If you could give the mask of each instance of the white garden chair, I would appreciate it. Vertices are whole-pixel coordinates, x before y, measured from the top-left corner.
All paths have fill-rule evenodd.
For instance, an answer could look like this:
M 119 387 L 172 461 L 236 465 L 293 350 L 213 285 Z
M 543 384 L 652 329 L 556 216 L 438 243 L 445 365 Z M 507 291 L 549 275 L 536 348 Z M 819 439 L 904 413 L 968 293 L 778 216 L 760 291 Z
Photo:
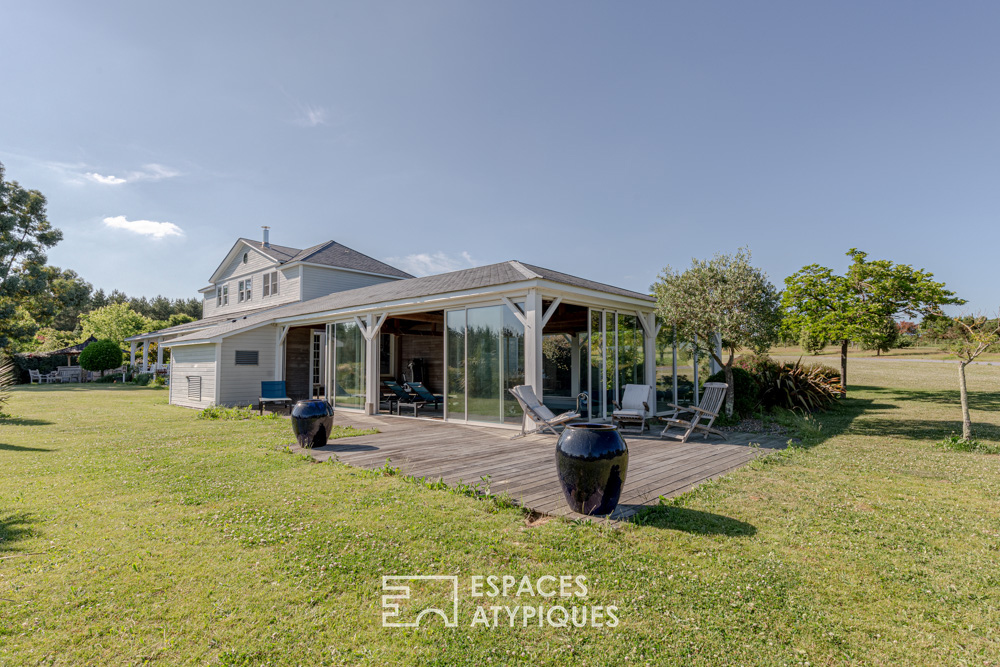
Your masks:
M 661 433 L 661 438 L 672 438 L 684 443 L 696 431 L 702 434 L 705 439 L 710 435 L 717 435 L 724 438 L 725 434 L 711 427 L 720 412 L 728 387 L 727 383 L 709 382 L 704 385 L 704 391 L 699 405 L 684 407 L 673 404 L 668 405 L 676 410 L 670 416 L 665 419 L 667 425 Z M 683 435 L 668 433 L 670 429 L 677 427 L 686 429 Z M 689 413 L 691 417 L 687 419 L 680 419 L 680 415 Z M 701 424 L 702 420 L 707 420 L 706 424 Z
M 509 390 L 519 403 L 524 413 L 522 423 L 521 432 L 510 439 L 513 439 L 536 433 L 549 432 L 558 435 L 555 427 L 564 424 L 580 417 L 579 412 L 566 412 L 556 416 L 552 411 L 539 401 L 532 388 L 527 385 L 520 385 Z M 532 430 L 527 430 L 527 422 L 530 418 L 536 427 Z
M 650 385 L 627 384 L 624 389 L 621 402 L 613 401 L 615 409 L 612 414 L 612 423 L 617 427 L 625 425 L 638 426 L 640 434 L 646 429 L 646 421 L 654 416 L 656 401 L 655 387 Z

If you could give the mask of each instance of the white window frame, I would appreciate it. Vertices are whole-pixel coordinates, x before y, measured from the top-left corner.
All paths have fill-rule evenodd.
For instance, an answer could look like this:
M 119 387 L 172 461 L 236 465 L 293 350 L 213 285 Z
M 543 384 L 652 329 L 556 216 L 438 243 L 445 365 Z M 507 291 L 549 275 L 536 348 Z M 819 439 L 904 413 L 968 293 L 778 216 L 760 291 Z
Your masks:
M 222 303 L 222 299 L 223 295 L 222 288 L 221 286 L 217 286 L 217 307 L 221 307 L 223 305 Z
M 272 271 L 271 274 L 271 296 L 275 296 L 279 294 L 278 286 L 279 284 L 278 271 Z
M 244 280 L 238 280 L 238 302 L 241 303 L 245 300 Z
M 246 301 L 252 301 L 252 285 L 253 281 L 251 277 L 246 278 L 245 283 Z
M 267 298 L 270 294 L 270 278 L 271 274 L 268 272 L 263 274 L 262 283 L 262 298 Z
M 222 306 L 228 306 L 228 295 L 229 297 L 228 288 L 228 284 L 222 286 Z

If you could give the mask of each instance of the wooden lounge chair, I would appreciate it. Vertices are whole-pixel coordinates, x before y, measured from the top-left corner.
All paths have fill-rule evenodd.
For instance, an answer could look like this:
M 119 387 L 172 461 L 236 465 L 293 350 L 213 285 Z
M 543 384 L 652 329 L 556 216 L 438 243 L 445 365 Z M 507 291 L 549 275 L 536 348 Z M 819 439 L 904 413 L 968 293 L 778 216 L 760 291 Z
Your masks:
M 403 406 L 412 407 L 414 412 L 414 417 L 418 416 L 419 409 L 424 406 L 426 402 L 415 398 L 400 385 L 396 382 L 391 380 L 384 380 L 383 385 L 389 388 L 395 395 L 396 411 L 397 415 L 401 415 L 401 410 Z
M 433 409 L 437 410 L 439 405 L 443 403 L 443 396 L 434 394 L 425 387 L 422 382 L 408 382 L 407 386 L 416 394 L 419 399 L 427 404 L 433 404 Z
M 524 413 L 522 421 L 521 432 L 510 439 L 513 439 L 536 433 L 549 432 L 559 435 L 555 427 L 564 424 L 580 417 L 579 412 L 565 412 L 556 416 L 552 411 L 539 401 L 532 388 L 527 385 L 520 385 L 509 390 L 519 403 Z M 529 419 L 534 423 L 535 428 L 527 431 L 527 423 Z
M 29 384 L 40 384 L 48 382 L 48 377 L 43 375 L 37 370 L 29 370 Z
M 672 438 L 684 443 L 696 431 L 700 433 L 707 439 L 708 435 L 717 435 L 724 438 L 725 434 L 711 427 L 720 411 L 728 387 L 727 383 L 709 382 L 704 385 L 704 392 L 698 406 L 692 406 L 684 407 L 673 404 L 669 404 L 674 410 L 672 416 L 665 418 L 667 424 L 660 437 Z M 687 429 L 683 435 L 668 433 L 670 429 L 676 427 Z M 679 416 L 688 413 L 692 414 L 689 419 L 680 419 Z M 708 420 L 704 425 L 701 420 Z
M 652 417 L 655 411 L 656 400 L 655 387 L 650 385 L 626 384 L 621 402 L 613 401 L 615 409 L 612 414 L 612 423 L 619 428 L 625 425 L 637 426 L 641 434 L 647 426 L 646 421 Z
M 291 399 L 287 396 L 286 385 L 285 381 L 262 381 L 259 402 L 259 411 L 262 416 L 265 404 L 275 404 L 290 407 Z

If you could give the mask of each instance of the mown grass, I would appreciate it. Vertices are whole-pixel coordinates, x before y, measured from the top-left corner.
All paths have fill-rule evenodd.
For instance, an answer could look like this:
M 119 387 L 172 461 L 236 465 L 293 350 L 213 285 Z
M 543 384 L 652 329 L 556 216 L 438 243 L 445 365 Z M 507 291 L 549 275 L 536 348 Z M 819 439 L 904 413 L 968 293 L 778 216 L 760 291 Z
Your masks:
M 849 349 L 848 358 L 875 358 L 905 360 L 922 359 L 954 361 L 959 358 L 948 350 L 938 346 L 930 345 L 917 345 L 910 347 L 890 350 L 877 356 L 874 350 Z M 781 346 L 773 348 L 769 354 L 784 359 L 802 357 L 809 360 L 822 363 L 839 368 L 841 349 L 839 345 L 829 345 L 815 354 L 811 354 L 796 346 L 787 347 Z M 995 362 L 1000 361 L 1000 350 L 984 352 L 976 361 Z
M 993 664 L 1000 660 L 1000 508 L 1000 457 L 936 449 L 934 443 L 961 427 L 951 368 L 929 364 L 888 364 L 852 360 L 856 388 L 838 409 L 820 416 L 803 448 L 741 470 L 644 515 L 638 524 L 616 528 L 557 520 L 529 524 L 521 511 L 336 464 L 316 464 L 278 450 L 292 439 L 285 420 L 199 421 L 195 412 L 167 406 L 165 392 L 121 386 L 30 387 L 16 391 L 9 408 L 16 417 L 0 424 L 0 664 L 436 664 Z M 590 591 L 587 604 L 617 605 L 621 622 L 616 628 L 468 627 L 478 600 L 462 595 L 458 629 L 435 622 L 416 630 L 381 627 L 381 577 L 386 574 L 585 575 Z M 978 440 L 1000 442 L 997 408 L 1000 369 L 979 366 L 969 371 Z

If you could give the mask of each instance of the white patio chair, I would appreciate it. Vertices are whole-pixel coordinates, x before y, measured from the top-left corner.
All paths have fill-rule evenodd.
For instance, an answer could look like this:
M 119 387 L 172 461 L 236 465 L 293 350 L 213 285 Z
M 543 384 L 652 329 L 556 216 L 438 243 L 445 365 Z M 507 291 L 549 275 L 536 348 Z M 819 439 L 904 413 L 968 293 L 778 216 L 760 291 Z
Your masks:
M 617 427 L 628 425 L 638 426 L 640 433 L 644 432 L 647 425 L 646 421 L 652 417 L 655 411 L 656 400 L 655 387 L 650 385 L 627 384 L 624 389 L 621 402 L 613 401 L 615 409 L 612 414 L 612 423 Z
M 692 406 L 684 407 L 673 404 L 669 404 L 674 410 L 673 414 L 665 419 L 667 425 L 661 433 L 661 438 L 672 438 L 684 443 L 696 431 L 700 433 L 707 439 L 708 435 L 717 435 L 724 438 L 725 434 L 711 427 L 720 411 L 728 387 L 727 383 L 709 382 L 704 385 L 704 392 L 698 406 Z M 668 433 L 670 429 L 676 427 L 687 429 L 683 435 Z M 679 416 L 686 413 L 693 415 L 688 419 L 680 419 Z M 704 425 L 701 420 L 708 420 Z
M 39 384 L 48 382 L 48 377 L 41 375 L 40 371 L 36 370 L 29 370 L 29 384 Z
M 521 432 L 510 439 L 515 439 L 526 435 L 548 431 L 558 436 L 558 432 L 555 427 L 581 417 L 578 412 L 565 412 L 556 416 L 552 411 L 539 401 L 532 388 L 527 385 L 520 385 L 509 390 L 519 403 L 524 413 L 522 423 Z M 535 425 L 533 430 L 527 430 L 527 422 L 530 418 Z

